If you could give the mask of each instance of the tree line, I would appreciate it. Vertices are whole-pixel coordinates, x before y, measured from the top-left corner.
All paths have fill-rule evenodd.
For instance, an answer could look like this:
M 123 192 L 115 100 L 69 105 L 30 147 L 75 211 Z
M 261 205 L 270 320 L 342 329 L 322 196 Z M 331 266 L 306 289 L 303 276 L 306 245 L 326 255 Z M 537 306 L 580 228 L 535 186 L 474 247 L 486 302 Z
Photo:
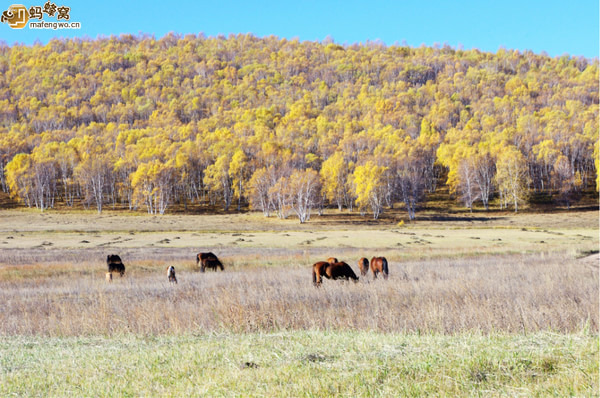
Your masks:
M 411 220 L 427 194 L 446 184 L 452 196 L 471 209 L 476 202 L 487 209 L 493 199 L 502 208 L 518 209 L 539 193 L 569 207 L 585 189 L 598 189 L 599 125 L 598 60 L 501 49 L 494 53 L 435 46 L 415 48 L 371 42 L 342 46 L 330 40 L 316 42 L 256 37 L 250 34 L 213 37 L 170 34 L 158 39 L 147 35 L 84 39 L 52 40 L 46 45 L 0 45 L 0 187 L 28 206 L 47 209 L 59 202 L 67 206 L 79 204 L 102 211 L 106 207 L 144 208 L 151 214 L 162 214 L 174 205 L 222 204 L 225 210 L 245 206 L 284 218 L 296 213 L 302 223 L 327 205 L 370 213 L 377 219 L 383 210 L 397 204 L 404 206 Z

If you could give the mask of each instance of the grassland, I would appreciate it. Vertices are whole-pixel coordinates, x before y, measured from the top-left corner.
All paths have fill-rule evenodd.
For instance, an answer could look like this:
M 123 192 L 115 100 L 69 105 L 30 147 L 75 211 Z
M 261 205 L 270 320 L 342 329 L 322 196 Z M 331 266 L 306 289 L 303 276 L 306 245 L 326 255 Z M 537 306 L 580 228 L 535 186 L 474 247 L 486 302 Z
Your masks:
M 564 335 L 545 332 L 528 335 L 483 335 L 470 333 L 453 336 L 434 334 L 386 334 L 350 331 L 340 332 L 297 331 L 284 333 L 212 334 L 142 337 L 129 335 L 118 338 L 90 337 L 56 338 L 22 337 L 0 340 L 0 362 L 2 369 L 0 395 L 39 396 L 211 396 L 275 397 L 382 396 L 386 397 L 461 396 L 595 396 L 598 386 L 598 342 L 586 335 Z
M 69 268 L 56 266 L 8 267 L 2 270 L 0 298 L 4 309 L 0 314 L 0 333 L 6 335 L 75 336 L 101 334 L 110 336 L 127 334 L 146 335 L 210 332 L 256 333 L 301 330 L 372 330 L 382 332 L 434 333 L 493 332 L 527 333 L 549 330 L 568 334 L 587 328 L 598 330 L 598 269 L 592 264 L 586 264 L 566 253 L 480 256 L 475 258 L 429 259 L 405 262 L 390 262 L 390 279 L 373 281 L 369 275 L 356 284 L 328 280 L 320 290 L 312 286 L 310 268 L 295 266 L 249 267 L 228 267 L 226 272 L 201 273 L 179 267 L 178 286 L 172 286 L 167 282 L 165 266 L 146 262 L 131 265 L 126 277 L 108 285 L 94 266 Z M 294 259 L 282 260 L 285 265 Z
M 0 219 L 0 395 L 41 396 L 508 396 L 596 396 L 598 389 L 599 284 L 598 279 L 598 211 L 535 214 L 485 213 L 423 216 L 417 223 L 400 226 L 393 217 L 375 223 L 356 214 L 326 214 L 302 225 L 290 220 L 265 219 L 255 214 L 151 217 L 120 213 L 94 214 L 3 210 Z M 319 290 L 311 285 L 310 263 L 333 255 L 348 262 L 356 270 L 357 258 L 384 254 L 390 262 L 390 279 L 386 281 L 363 277 L 357 284 L 327 280 Z M 198 273 L 193 254 L 207 249 L 219 254 L 227 271 Z M 127 276 L 108 285 L 103 278 L 108 253 L 119 253 L 127 266 Z M 171 286 L 165 277 L 167 264 L 177 267 L 179 283 Z

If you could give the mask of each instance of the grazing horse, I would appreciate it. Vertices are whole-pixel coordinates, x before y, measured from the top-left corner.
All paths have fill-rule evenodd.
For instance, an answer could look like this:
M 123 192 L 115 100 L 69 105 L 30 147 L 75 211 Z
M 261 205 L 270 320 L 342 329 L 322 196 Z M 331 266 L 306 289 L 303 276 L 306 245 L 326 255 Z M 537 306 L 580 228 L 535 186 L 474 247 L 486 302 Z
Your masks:
M 388 263 L 385 257 L 373 257 L 371 260 L 370 264 L 370 268 L 373 274 L 375 280 L 377 277 L 377 275 L 380 271 L 383 275 L 384 279 L 387 279 L 389 274 L 388 267 Z
M 366 276 L 369 270 L 369 263 L 368 259 L 363 257 L 364 258 L 362 258 L 358 260 L 358 264 L 361 275 L 362 276 Z
M 313 282 L 315 286 L 319 286 L 322 282 L 322 277 L 329 279 L 345 279 L 347 280 L 352 279 L 356 282 L 358 278 L 351 268 L 347 263 L 343 262 L 330 263 L 321 261 L 314 264 L 312 274 L 313 278 Z
M 169 282 L 172 282 L 177 284 L 177 281 L 175 271 L 175 267 L 171 265 L 172 266 L 169 266 L 167 270 L 167 274 Z
M 224 268 L 217 256 L 210 252 L 207 253 L 198 253 L 196 257 L 196 267 L 201 262 L 201 272 L 205 272 L 205 268 L 212 268 L 215 272 L 218 266 L 223 272 Z
M 107 259 L 108 273 L 116 272 L 120 272 L 119 273 L 122 278 L 125 272 L 125 267 L 121 259 L 118 255 L 117 255 L 112 254 L 107 256 Z
M 331 257 L 327 259 L 327 262 L 331 264 L 336 263 L 338 263 L 338 259 L 333 257 Z

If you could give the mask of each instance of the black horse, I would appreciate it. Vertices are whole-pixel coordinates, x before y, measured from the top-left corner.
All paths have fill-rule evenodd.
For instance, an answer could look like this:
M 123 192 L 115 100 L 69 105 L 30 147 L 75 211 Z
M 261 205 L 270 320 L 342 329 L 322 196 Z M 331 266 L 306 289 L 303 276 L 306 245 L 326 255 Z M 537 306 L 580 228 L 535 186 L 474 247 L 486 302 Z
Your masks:
M 125 272 L 125 267 L 121 259 L 118 255 L 116 255 L 112 254 L 107 256 L 107 261 L 108 273 L 117 272 L 119 273 L 121 277 L 123 277 Z

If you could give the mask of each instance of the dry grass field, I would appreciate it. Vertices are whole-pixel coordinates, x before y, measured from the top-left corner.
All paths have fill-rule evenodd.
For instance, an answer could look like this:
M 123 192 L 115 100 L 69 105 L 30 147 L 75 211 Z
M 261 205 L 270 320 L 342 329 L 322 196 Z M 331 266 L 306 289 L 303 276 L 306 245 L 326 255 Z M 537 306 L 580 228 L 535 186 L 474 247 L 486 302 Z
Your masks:
M 173 286 L 167 281 L 165 264 L 141 263 L 131 267 L 124 278 L 117 277 L 109 285 L 91 265 L 87 269 L 50 266 L 43 273 L 35 267 L 24 267 L 23 272 L 28 278 L 10 277 L 19 271 L 13 267 L 3 268 L 0 297 L 4 309 L 0 314 L 0 333 L 4 335 L 76 336 L 97 334 L 108 335 L 134 334 L 139 335 L 175 334 L 205 332 L 271 332 L 301 330 L 371 330 L 379 332 L 431 332 L 440 333 L 485 332 L 529 333 L 538 331 L 575 332 L 585 329 L 598 331 L 598 265 L 578 260 L 568 253 L 539 254 L 490 255 L 473 258 L 438 259 L 390 263 L 390 279 L 373 280 L 371 274 L 357 283 L 326 280 L 320 289 L 312 285 L 310 269 L 298 266 L 245 269 L 241 266 L 220 271 L 202 273 L 176 265 L 179 283 Z
M 406 226 L 365 223 L 357 226 L 333 216 L 315 217 L 315 222 L 303 224 L 264 218 L 255 214 L 145 217 L 136 215 L 37 213 L 7 210 L 0 212 L 0 297 L 6 310 L 0 313 L 0 334 L 48 336 L 133 333 L 142 335 L 198 332 L 267 332 L 302 329 L 351 329 L 396 332 L 427 331 L 445 333 L 472 331 L 495 332 L 576 331 L 585 326 L 598 331 L 598 262 L 587 256 L 598 251 L 598 211 L 523 216 L 525 227 L 513 225 L 521 216 L 500 213 L 466 220 L 425 221 Z M 333 256 L 347 262 L 358 272 L 356 261 L 362 256 L 384 255 L 390 260 L 390 280 L 374 282 L 370 274 L 357 284 L 327 281 L 321 290 L 311 286 L 311 263 Z M 226 265 L 226 272 L 199 274 L 194 255 L 200 251 L 214 251 Z M 119 253 L 127 267 L 127 275 L 108 285 L 104 279 L 106 254 Z M 179 285 L 169 286 L 166 276 L 166 268 L 173 264 L 178 272 Z
M 255 214 L 173 216 L 153 217 L 116 213 L 99 215 L 5 210 L 0 212 L 0 392 L 4 395 L 97 396 L 179 396 L 184 395 L 303 396 L 478 395 L 593 395 L 598 388 L 599 279 L 598 274 L 598 211 L 519 215 L 498 213 L 438 217 L 432 214 L 413 224 L 401 225 L 391 221 L 374 222 L 356 215 L 327 214 L 302 225 L 293 220 L 265 219 Z M 326 280 L 319 289 L 312 285 L 310 264 L 333 255 L 345 261 L 358 273 L 357 258 L 384 254 L 390 262 L 389 280 L 361 277 L 358 283 Z M 225 271 L 200 273 L 195 264 L 194 253 L 211 250 L 225 263 Z M 126 276 L 105 282 L 106 254 L 119 253 L 127 268 Z M 107 364 L 116 356 L 129 368 L 124 376 Z M 179 284 L 167 282 L 166 267 L 175 265 Z M 177 358 L 199 357 L 181 369 Z M 103 383 L 87 366 L 99 368 L 108 384 Z M 167 368 L 179 376 L 171 383 L 163 372 Z M 35 362 L 24 364 L 20 353 L 26 352 Z M 71 358 L 50 367 L 49 358 Z M 339 372 L 324 378 L 316 376 L 328 371 Z M 201 356 L 209 347 L 213 357 Z M 165 354 L 156 359 L 154 349 Z M 71 378 L 60 378 L 77 370 Z

